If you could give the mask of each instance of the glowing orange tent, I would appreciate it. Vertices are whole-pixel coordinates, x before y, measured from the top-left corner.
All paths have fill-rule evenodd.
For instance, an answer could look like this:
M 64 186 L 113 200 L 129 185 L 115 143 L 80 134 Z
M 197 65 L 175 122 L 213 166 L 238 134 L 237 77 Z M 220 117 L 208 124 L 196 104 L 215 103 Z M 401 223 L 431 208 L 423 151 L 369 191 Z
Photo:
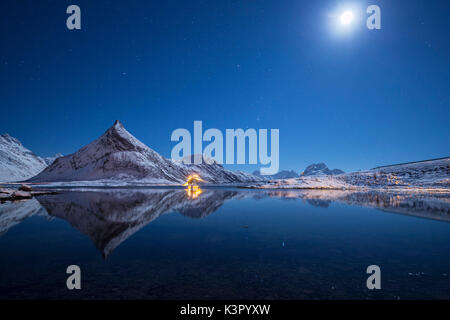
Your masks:
M 189 175 L 187 179 L 187 182 L 182 185 L 184 186 L 195 186 L 200 182 L 206 182 L 202 179 L 201 179 L 199 175 L 194 173 L 194 174 Z

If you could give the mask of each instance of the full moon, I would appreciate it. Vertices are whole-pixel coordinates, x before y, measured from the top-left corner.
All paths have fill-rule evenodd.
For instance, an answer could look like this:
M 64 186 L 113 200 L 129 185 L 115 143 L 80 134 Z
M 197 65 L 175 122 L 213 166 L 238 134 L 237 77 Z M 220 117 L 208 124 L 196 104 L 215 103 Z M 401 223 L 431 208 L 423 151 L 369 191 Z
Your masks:
M 353 21 L 354 17 L 353 12 L 349 11 L 346 11 L 342 13 L 340 17 L 340 22 L 345 25 L 347 25 L 351 23 Z

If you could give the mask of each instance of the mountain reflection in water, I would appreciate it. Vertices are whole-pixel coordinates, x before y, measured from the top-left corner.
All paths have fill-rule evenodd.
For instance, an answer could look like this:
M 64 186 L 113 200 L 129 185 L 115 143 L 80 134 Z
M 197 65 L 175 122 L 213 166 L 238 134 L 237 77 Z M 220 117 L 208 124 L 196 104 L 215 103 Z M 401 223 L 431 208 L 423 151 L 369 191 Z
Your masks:
M 82 233 L 88 236 L 105 257 L 124 241 L 139 230 L 163 214 L 177 212 L 189 218 L 203 218 L 213 213 L 228 200 L 250 198 L 254 199 L 275 198 L 289 199 L 304 201 L 314 206 L 326 208 L 333 202 L 340 202 L 345 204 L 378 208 L 384 211 L 450 222 L 450 199 L 448 194 L 428 194 L 336 191 L 306 190 L 251 190 L 229 189 L 204 189 L 197 197 L 193 197 L 184 189 L 106 189 L 91 191 L 64 191 L 58 195 L 41 196 L 36 199 L 25 202 L 0 204 L 0 235 L 4 233 L 10 228 L 30 216 L 36 214 L 45 215 L 45 210 L 48 216 L 64 219 Z
M 178 212 L 185 216 L 192 218 L 203 218 L 215 211 L 227 200 L 236 196 L 237 191 L 216 191 L 210 190 L 205 192 L 199 197 L 193 199 L 183 190 L 144 190 L 136 191 L 124 190 L 122 191 L 80 192 L 68 192 L 52 197 L 44 196 L 39 198 L 39 202 L 47 211 L 50 216 L 61 218 L 67 221 L 74 227 L 91 238 L 97 247 L 106 256 L 116 248 L 122 242 L 143 227 L 165 213 Z

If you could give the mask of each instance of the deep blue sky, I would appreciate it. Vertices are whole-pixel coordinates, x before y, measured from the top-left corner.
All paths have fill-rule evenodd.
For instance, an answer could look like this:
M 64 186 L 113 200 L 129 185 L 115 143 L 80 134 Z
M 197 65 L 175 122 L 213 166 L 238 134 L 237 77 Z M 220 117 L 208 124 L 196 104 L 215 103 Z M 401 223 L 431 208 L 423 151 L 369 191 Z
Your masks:
M 280 128 L 280 168 L 302 170 L 310 163 L 324 161 L 331 167 L 346 170 L 364 169 L 385 164 L 448 156 L 450 144 L 450 35 L 450 1 L 388 0 L 354 1 L 361 9 L 355 13 L 363 18 L 346 34 L 337 33 L 329 17 L 349 1 L 308 0 L 180 1 L 2 0 L 0 4 L 0 133 L 7 132 L 21 140 L 24 145 L 40 155 L 47 156 L 58 152 L 69 154 L 101 135 L 116 119 L 120 119 L 128 130 L 149 146 L 168 158 L 175 143 L 170 141 L 171 131 L 180 127 L 192 130 L 194 120 L 202 120 L 205 128 L 276 128 Z M 382 30 L 372 31 L 365 28 L 365 9 L 368 4 L 378 4 L 382 11 Z M 65 25 L 66 7 L 71 4 L 80 5 L 82 12 L 82 31 L 68 31 Z

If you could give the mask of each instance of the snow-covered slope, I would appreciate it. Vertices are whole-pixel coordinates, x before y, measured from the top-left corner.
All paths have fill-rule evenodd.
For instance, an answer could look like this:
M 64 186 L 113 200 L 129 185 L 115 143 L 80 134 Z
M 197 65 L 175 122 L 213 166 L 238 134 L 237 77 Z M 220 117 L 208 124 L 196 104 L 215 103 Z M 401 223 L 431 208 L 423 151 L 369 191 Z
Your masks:
M 342 176 L 342 179 L 353 185 L 360 186 L 369 186 L 382 187 L 387 186 L 408 187 L 412 186 L 427 187 L 437 187 L 450 188 L 450 158 L 431 160 L 404 164 L 381 167 L 366 171 L 350 173 Z
M 36 155 L 31 151 L 23 146 L 20 141 L 6 134 L 0 135 L 0 182 L 5 182 L 22 181 L 34 176 L 39 173 L 47 167 L 47 163 L 40 157 Z
M 352 189 L 357 188 L 343 180 L 340 176 L 324 175 L 320 175 L 318 176 L 309 176 L 289 179 L 285 179 L 273 180 L 260 184 L 250 186 L 250 188 L 267 189 Z
M 227 170 L 221 165 L 216 162 L 201 155 L 192 155 L 189 164 L 185 164 L 185 159 L 178 161 L 172 161 L 178 168 L 184 172 L 186 176 L 192 173 L 196 173 L 200 175 L 204 180 L 210 183 L 214 183 L 218 184 L 223 183 L 240 183 L 253 182 L 264 181 L 260 177 L 247 173 L 239 171 L 233 171 Z M 201 162 L 201 164 L 195 164 L 195 162 Z M 194 161 L 196 160 L 200 160 L 201 157 L 201 161 Z
M 437 188 L 450 189 L 450 158 L 439 159 L 377 168 L 371 170 L 334 175 L 303 176 L 296 179 L 289 179 L 272 181 L 267 183 L 255 185 L 254 187 L 269 189 L 273 188 L 294 189 L 346 189 L 369 188 L 402 188 L 406 189 L 423 188 Z
M 324 163 L 318 163 L 316 164 L 312 164 L 305 168 L 305 169 L 302 175 L 305 176 L 328 175 L 335 175 L 344 173 L 344 171 L 337 169 L 330 170 Z
M 184 182 L 189 174 L 196 172 L 207 182 L 220 183 L 260 181 L 257 177 L 248 174 L 228 171 L 217 163 L 196 165 L 188 165 L 171 161 L 163 157 L 138 140 L 126 130 L 120 122 L 116 121 L 114 125 L 110 128 L 99 138 L 73 154 L 58 158 L 40 174 L 29 180 L 33 182 L 57 182 L 80 181 L 97 181 L 101 180 L 152 183 L 160 183 L 165 184 L 169 183 L 178 184 Z

